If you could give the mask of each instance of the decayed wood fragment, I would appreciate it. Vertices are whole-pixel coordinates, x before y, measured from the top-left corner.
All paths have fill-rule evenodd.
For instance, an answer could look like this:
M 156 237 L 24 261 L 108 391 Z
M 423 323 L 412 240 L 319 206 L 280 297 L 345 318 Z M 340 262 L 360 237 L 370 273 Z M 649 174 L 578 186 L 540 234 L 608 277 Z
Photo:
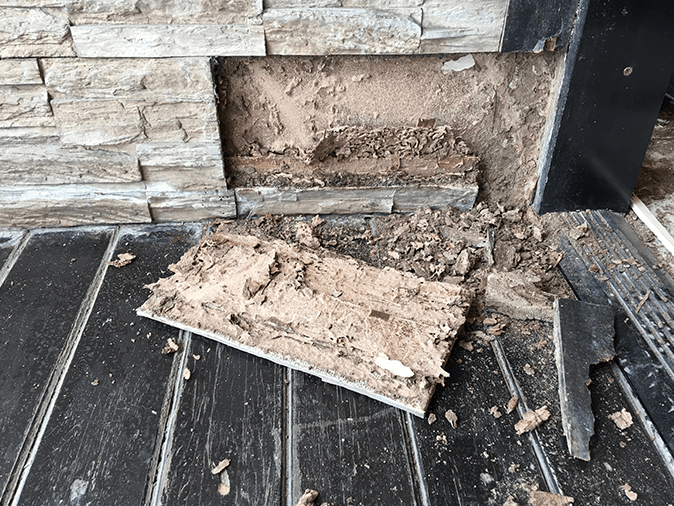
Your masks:
M 310 489 L 306 489 L 304 493 L 300 498 L 296 506 L 313 506 L 315 500 L 318 496 L 318 492 Z
M 613 413 L 608 416 L 616 425 L 619 429 L 623 430 L 630 427 L 633 423 L 633 419 L 631 413 L 624 408 L 622 410 Z
M 567 506 L 574 503 L 574 499 L 570 497 L 537 490 L 531 492 L 529 500 L 532 506 Z
M 253 237 L 232 235 L 219 231 L 203 240 L 170 269 L 176 274 L 149 286 L 154 293 L 139 310 L 139 314 L 190 330 L 243 350 L 304 371 L 423 416 L 436 384 L 442 383 L 447 374 L 442 367 L 464 322 L 469 303 L 467 292 L 458 286 L 439 282 L 427 282 L 410 274 L 388 269 L 377 269 L 348 258 L 321 255 L 312 251 L 297 249 L 281 241 L 264 242 Z M 380 366 L 384 356 L 394 372 Z
M 545 421 L 548 420 L 551 415 L 546 405 L 534 411 L 527 411 L 522 419 L 515 424 L 515 428 L 518 435 L 521 435 L 534 429 L 540 425 Z
M 554 305 L 555 310 L 553 335 L 555 343 L 555 354 L 559 379 L 559 391 L 562 425 L 567 441 L 570 455 L 585 460 L 590 460 L 589 442 L 594 432 L 594 416 L 592 412 L 591 396 L 587 386 L 590 382 L 589 371 L 591 365 L 610 360 L 616 355 L 613 343 L 614 327 L 614 315 L 611 306 L 602 306 L 574 300 L 556 299 Z

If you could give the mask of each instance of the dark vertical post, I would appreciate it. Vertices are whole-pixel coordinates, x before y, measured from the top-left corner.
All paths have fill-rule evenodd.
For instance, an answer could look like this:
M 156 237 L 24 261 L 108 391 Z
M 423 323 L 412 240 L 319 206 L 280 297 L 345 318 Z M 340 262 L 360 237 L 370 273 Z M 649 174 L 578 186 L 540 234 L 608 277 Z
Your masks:
M 674 65 L 674 3 L 669 0 L 581 0 L 565 66 L 556 112 L 547 139 L 542 146 L 539 164 L 539 179 L 534 206 L 539 213 L 580 209 L 610 209 L 620 212 L 626 211 Z

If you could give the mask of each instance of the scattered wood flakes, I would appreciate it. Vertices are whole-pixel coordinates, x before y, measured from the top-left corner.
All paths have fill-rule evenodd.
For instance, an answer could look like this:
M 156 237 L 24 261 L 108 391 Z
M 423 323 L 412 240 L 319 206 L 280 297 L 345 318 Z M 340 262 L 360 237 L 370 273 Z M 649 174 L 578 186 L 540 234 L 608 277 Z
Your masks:
M 530 497 L 529 499 L 531 506 L 566 506 L 574 502 L 573 498 L 557 494 L 535 490 L 530 493 Z
M 183 371 L 183 372 L 182 376 L 184 380 L 189 380 L 191 376 L 191 372 L 189 368 L 185 367 Z
M 230 465 L 231 461 L 230 459 L 224 459 L 218 463 L 211 471 L 213 475 L 215 475 L 219 474 Z
M 97 379 L 96 379 L 90 383 L 94 386 L 97 386 L 99 384 L 99 380 Z
M 461 340 L 458 342 L 459 346 L 468 351 L 473 351 L 474 347 L 472 343 L 469 341 Z
M 527 411 L 521 420 L 515 424 L 515 428 L 518 435 L 528 432 L 534 429 L 550 418 L 551 414 L 546 406 L 543 406 L 534 411 Z
M 638 313 L 650 296 L 651 292 L 651 289 L 648 289 L 644 296 L 641 298 L 636 309 L 636 313 Z
M 527 375 L 531 376 L 535 375 L 535 371 L 531 365 L 527 363 L 524 367 L 524 371 Z
M 179 346 L 175 341 L 173 338 L 168 338 L 165 346 L 160 353 L 165 354 L 170 354 L 178 351 L 179 350 Z
M 296 506 L 314 506 L 314 501 L 318 496 L 318 492 L 310 489 L 306 489 L 304 493 L 300 498 Z
M 499 418 L 503 415 L 502 414 L 497 406 L 494 406 L 490 408 L 490 412 L 494 418 Z
M 136 257 L 135 255 L 128 253 L 121 253 L 116 256 L 119 257 L 115 260 L 107 263 L 107 265 L 115 267 L 120 268 L 132 262 Z
M 503 504 L 503 506 L 518 506 L 518 504 L 515 500 L 513 496 L 509 495 L 506 500 Z
M 624 408 L 622 410 L 613 413 L 609 415 L 609 418 L 614 421 L 618 428 L 622 430 L 630 427 L 633 423 L 633 419 L 631 413 Z
M 509 399 L 509 400 L 505 408 L 507 414 L 510 414 L 517 406 L 519 402 L 519 398 L 516 394 Z
M 494 325 L 498 323 L 498 320 L 492 317 L 488 317 L 483 320 L 484 325 Z
M 193 358 L 198 361 L 199 359 L 200 361 L 201 356 L 196 354 L 193 354 Z
M 623 484 L 620 488 L 624 490 L 626 496 L 632 501 L 636 501 L 638 496 L 633 490 L 632 492 L 631 486 L 627 484 Z
M 458 418 L 456 414 L 453 410 L 447 410 L 445 413 L 445 417 L 449 422 L 452 427 L 452 428 L 456 429 L 458 424 Z
M 589 269 L 588 270 L 593 273 L 598 273 L 600 270 L 598 266 L 594 263 L 589 267 Z
M 433 424 L 437 419 L 437 417 L 434 413 L 430 413 L 428 416 L 427 421 L 429 425 Z

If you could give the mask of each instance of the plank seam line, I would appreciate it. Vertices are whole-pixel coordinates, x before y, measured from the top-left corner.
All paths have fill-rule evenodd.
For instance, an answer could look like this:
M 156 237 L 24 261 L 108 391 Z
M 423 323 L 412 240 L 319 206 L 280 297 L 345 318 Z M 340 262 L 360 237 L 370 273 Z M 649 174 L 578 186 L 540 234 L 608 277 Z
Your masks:
M 418 476 L 419 488 L 422 506 L 431 506 L 426 479 L 421 458 L 421 453 L 418 446 L 418 442 L 415 431 L 411 413 L 407 412 L 404 412 L 408 437 L 412 450 L 412 457 L 415 470 Z
M 645 408 L 633 390 L 631 385 L 618 364 L 613 361 L 611 363 L 611 370 L 618 381 L 629 402 L 632 409 L 640 420 L 641 424 L 653 443 L 655 447 L 670 475 L 674 480 L 674 457 L 667 445 L 664 441 L 659 431 L 648 415 Z
M 192 332 L 181 330 L 179 332 L 180 344 L 183 350 L 179 360 L 174 360 L 169 383 L 172 387 L 172 394 L 169 399 L 165 399 L 160 422 L 160 429 L 163 429 L 163 437 L 161 443 L 157 445 L 153 459 L 153 464 L 150 470 L 152 473 L 144 504 L 154 506 L 160 506 L 164 480 L 167 476 L 171 466 L 171 453 L 173 446 L 173 434 L 177 419 L 179 406 L 184 384 L 183 375 L 189 355 L 188 351 L 191 347 Z
M 2 286 L 9 274 L 30 240 L 34 235 L 34 230 L 29 232 L 25 232 L 19 243 L 14 248 L 2 267 L 0 267 L 0 287 Z
M 505 380 L 511 395 L 516 395 L 519 400 L 516 408 L 521 418 L 524 418 L 524 413 L 528 410 L 526 400 L 523 396 L 517 379 L 514 375 L 498 337 L 495 337 L 491 344 L 500 369 Z M 562 491 L 554 471 L 548 458 L 540 442 L 536 428 L 528 433 L 530 441 L 547 485 L 550 493 L 564 495 Z
M 6 499 L 2 504 L 6 505 L 17 506 L 32 466 L 36 458 L 38 450 L 62 387 L 89 318 L 92 312 L 107 271 L 108 266 L 120 237 L 120 227 L 115 227 L 110 237 L 107 249 L 104 253 L 95 276 L 90 285 L 81 304 L 66 342 L 50 376 L 37 412 L 11 474 Z
M 293 401 L 294 381 L 294 371 L 290 368 L 286 368 L 288 378 L 288 382 L 286 386 L 286 405 L 285 416 L 286 438 L 285 454 L 286 474 L 286 487 L 285 502 L 286 506 L 290 506 L 294 503 L 292 498 L 293 492 L 293 467 L 292 463 L 293 457 L 293 425 L 293 410 L 292 405 Z

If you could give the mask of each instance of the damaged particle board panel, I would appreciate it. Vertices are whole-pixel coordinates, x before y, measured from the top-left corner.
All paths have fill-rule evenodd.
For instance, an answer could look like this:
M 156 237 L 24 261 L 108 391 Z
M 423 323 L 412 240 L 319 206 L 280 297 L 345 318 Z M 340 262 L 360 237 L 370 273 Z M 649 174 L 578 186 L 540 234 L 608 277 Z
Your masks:
M 437 383 L 442 383 L 447 375 L 443 367 L 464 321 L 470 302 L 469 295 L 460 287 L 449 283 L 427 282 L 418 277 L 391 269 L 376 269 L 350 258 L 322 255 L 295 248 L 282 241 L 265 242 L 250 236 L 231 235 L 218 231 L 206 238 L 170 268 L 175 274 L 148 287 L 154 292 L 138 314 L 203 335 L 241 350 L 320 377 L 325 381 L 343 386 L 423 417 Z

